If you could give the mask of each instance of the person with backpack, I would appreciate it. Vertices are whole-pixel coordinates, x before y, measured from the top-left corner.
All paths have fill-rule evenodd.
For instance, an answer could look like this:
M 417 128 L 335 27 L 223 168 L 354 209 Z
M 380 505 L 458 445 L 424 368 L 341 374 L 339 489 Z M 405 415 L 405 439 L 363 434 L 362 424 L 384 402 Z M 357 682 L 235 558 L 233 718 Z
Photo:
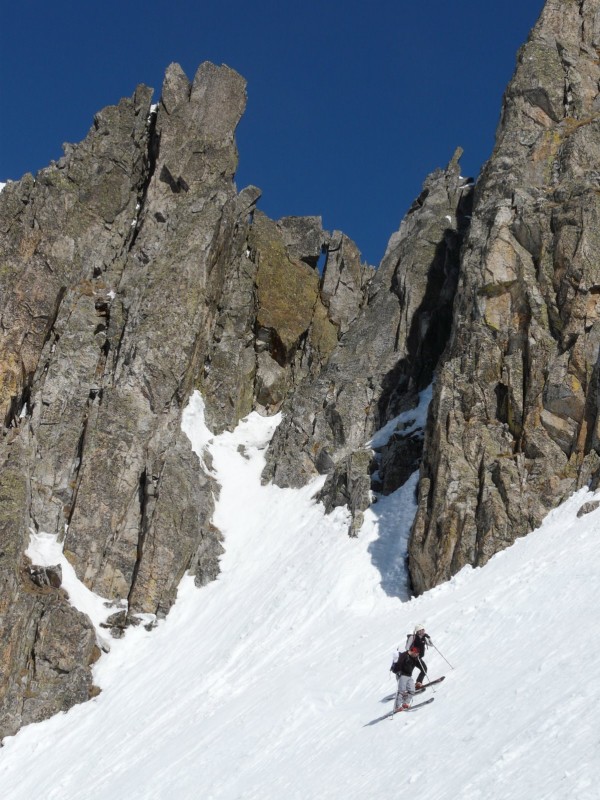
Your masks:
M 391 671 L 396 675 L 398 686 L 394 704 L 394 710 L 401 708 L 405 709 L 410 707 L 410 703 L 415 692 L 415 685 L 412 675 L 414 669 L 419 667 L 419 653 L 417 645 L 406 651 L 401 653 L 396 653 L 396 657 L 391 667 Z
M 427 665 L 423 659 L 427 648 L 432 644 L 431 638 L 425 631 L 425 626 L 420 623 L 415 626 L 413 634 L 408 634 L 406 644 L 406 651 L 416 646 L 419 656 L 419 665 L 420 669 L 415 686 L 418 689 L 422 688 L 424 679 L 427 674 Z

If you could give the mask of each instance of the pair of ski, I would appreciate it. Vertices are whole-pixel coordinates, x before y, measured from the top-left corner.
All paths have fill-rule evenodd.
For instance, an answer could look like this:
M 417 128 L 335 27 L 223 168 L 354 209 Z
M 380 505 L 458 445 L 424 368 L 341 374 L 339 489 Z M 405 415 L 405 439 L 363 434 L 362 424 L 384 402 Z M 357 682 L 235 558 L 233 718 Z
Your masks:
M 393 709 L 387 716 L 391 719 L 393 719 L 394 715 L 401 712 L 411 712 L 417 709 L 433 702 L 435 698 L 428 698 L 430 699 L 412 705 L 407 708 L 402 707 Z M 442 682 L 445 678 L 445 675 L 439 678 L 428 682 L 426 685 L 415 691 L 415 695 L 423 693 L 428 687 Z
M 407 711 L 411 712 L 423 706 L 430 704 L 434 698 L 431 698 L 427 700 L 413 705 L 406 709 L 401 708 L 395 709 L 365 724 L 370 726 L 378 723 L 386 719 L 393 719 L 396 713 Z M 430 686 L 440 683 L 444 680 L 445 676 L 443 676 L 435 680 L 430 681 L 424 686 L 416 691 L 415 694 L 421 694 Z M 397 694 L 384 698 L 385 702 L 392 700 L 396 701 Z

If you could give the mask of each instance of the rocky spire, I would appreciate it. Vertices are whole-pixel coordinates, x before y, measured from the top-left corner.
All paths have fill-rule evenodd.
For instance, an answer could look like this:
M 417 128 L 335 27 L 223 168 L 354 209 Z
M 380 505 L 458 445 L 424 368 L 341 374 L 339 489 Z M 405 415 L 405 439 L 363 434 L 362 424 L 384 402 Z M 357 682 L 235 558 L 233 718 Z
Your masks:
M 87 587 L 135 612 L 167 613 L 180 580 L 189 568 L 201 583 L 217 575 L 221 534 L 211 525 L 213 479 L 202 472 L 180 425 L 181 412 L 202 366 L 226 272 L 238 242 L 233 234 L 242 212 L 233 180 L 237 157 L 233 133 L 245 105 L 245 81 L 231 69 L 203 63 L 191 84 L 176 64 L 167 69 L 161 102 L 151 110 L 151 90 L 140 86 L 133 97 L 99 113 L 85 142 L 65 148 L 65 157 L 37 175 L 7 186 L 1 195 L 3 340 L 0 400 L 6 426 L 0 445 L 0 491 L 6 500 L 1 521 L 4 546 L 1 565 L 3 625 L 0 633 L 4 675 L 1 719 L 3 734 L 87 698 L 92 690 L 89 666 L 96 654 L 95 635 L 88 620 L 72 608 L 59 588 L 32 583 L 23 554 L 31 528 L 64 538 L 64 552 Z
M 597 480 L 600 465 L 598 427 L 598 356 L 600 340 L 600 266 L 596 256 L 600 245 L 600 116 L 598 48 L 600 44 L 598 0 L 575 2 L 548 0 L 529 39 L 519 53 L 516 71 L 506 93 L 494 151 L 477 186 L 471 229 L 464 247 L 450 344 L 437 380 L 429 421 L 419 491 L 419 508 L 410 545 L 410 567 L 414 587 L 420 592 L 448 578 L 466 564 L 482 565 L 495 553 L 538 525 L 546 513 L 578 487 Z
M 319 371 L 362 304 L 372 270 L 361 263 L 355 245 L 341 233 L 332 236 L 331 279 L 322 297 L 318 261 L 331 240 L 318 217 L 286 217 L 275 223 L 255 209 L 261 190 L 249 186 L 238 194 L 233 180 L 238 158 L 234 133 L 246 103 L 245 81 L 229 67 L 202 64 L 192 82 L 175 63 L 167 69 L 160 103 L 151 107 L 151 89 L 139 86 L 133 97 L 100 112 L 85 142 L 65 148 L 65 157 L 38 174 L 8 185 L 0 195 L 2 351 L 0 355 L 0 404 L 5 424 L 0 442 L 0 532 L 4 544 L 0 558 L 0 737 L 93 695 L 90 666 L 99 653 L 91 622 L 67 603 L 58 572 L 39 569 L 24 556 L 31 530 L 55 534 L 84 585 L 114 604 L 113 631 L 116 635 L 140 613 L 167 614 L 182 576 L 190 571 L 201 585 L 217 576 L 222 537 L 211 521 L 217 488 L 208 468 L 203 469 L 181 429 L 181 414 L 193 388 L 200 388 L 207 402 L 208 423 L 217 431 L 233 425 L 255 407 L 264 413 L 276 412 L 301 379 Z

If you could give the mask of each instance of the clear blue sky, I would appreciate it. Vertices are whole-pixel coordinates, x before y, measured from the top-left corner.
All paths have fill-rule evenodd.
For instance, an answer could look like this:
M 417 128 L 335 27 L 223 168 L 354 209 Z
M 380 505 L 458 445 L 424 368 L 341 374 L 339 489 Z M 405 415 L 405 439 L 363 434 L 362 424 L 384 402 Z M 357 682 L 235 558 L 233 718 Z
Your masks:
M 2 8 L 2 42 L 0 48 L 0 180 L 16 179 L 28 171 L 35 172 L 62 154 L 62 142 L 77 142 L 86 135 L 96 111 L 132 93 L 139 82 L 153 86 L 158 100 L 164 69 L 177 60 L 191 78 L 202 60 L 225 63 L 239 71 L 248 81 L 248 107 L 237 133 L 240 161 L 236 182 L 239 189 L 252 182 L 264 191 L 259 207 L 272 217 L 301 214 L 322 215 L 325 229 L 341 229 L 355 240 L 365 259 L 377 265 L 390 237 L 430 171 L 447 163 L 457 145 L 464 147 L 462 174 L 475 176 L 491 152 L 504 89 L 514 70 L 517 49 L 524 42 L 543 5 L 543 0 L 434 0 L 415 2 L 404 0 L 244 0 L 172 0 L 168 3 L 151 0 L 16 0 Z

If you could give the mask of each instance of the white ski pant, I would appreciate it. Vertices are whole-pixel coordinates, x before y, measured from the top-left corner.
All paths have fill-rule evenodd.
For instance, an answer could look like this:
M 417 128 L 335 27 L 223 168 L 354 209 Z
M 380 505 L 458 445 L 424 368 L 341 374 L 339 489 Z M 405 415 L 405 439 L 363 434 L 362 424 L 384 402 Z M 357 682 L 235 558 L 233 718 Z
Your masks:
M 415 690 L 415 684 L 412 677 L 404 675 L 397 675 L 398 684 L 398 688 L 396 700 L 396 706 L 402 703 L 411 703 Z

